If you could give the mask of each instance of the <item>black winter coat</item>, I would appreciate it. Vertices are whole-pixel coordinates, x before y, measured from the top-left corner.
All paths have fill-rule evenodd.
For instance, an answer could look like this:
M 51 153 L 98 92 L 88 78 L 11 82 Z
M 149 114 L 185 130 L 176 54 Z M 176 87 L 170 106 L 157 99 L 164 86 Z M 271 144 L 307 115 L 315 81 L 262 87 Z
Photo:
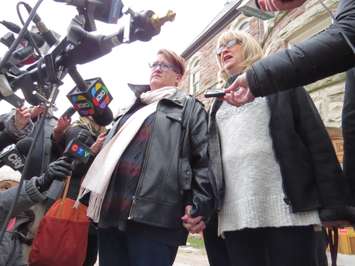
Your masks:
M 331 75 L 345 71 L 355 66 L 355 52 L 347 42 L 343 35 L 344 32 L 354 47 L 355 41 L 355 0 L 340 0 L 337 10 L 336 17 L 336 22 L 326 29 L 313 37 L 295 45 L 290 49 L 285 49 L 264 58 L 253 64 L 250 70 L 247 71 L 247 79 L 251 90 L 254 96 L 265 96 L 280 90 L 285 90 L 306 85 L 313 82 Z
M 164 228 L 181 229 L 182 225 L 181 218 L 184 214 L 184 209 L 187 204 L 192 204 L 192 215 L 208 218 L 213 211 L 213 193 L 209 179 L 207 147 L 207 114 L 201 103 L 194 101 L 187 101 L 187 96 L 178 93 L 173 99 L 164 99 L 160 101 L 157 107 L 150 137 L 145 152 L 143 166 L 139 179 L 130 212 L 129 219 L 136 222 Z M 189 134 L 186 148 L 190 151 L 188 160 L 182 160 L 181 154 L 184 125 L 187 125 Z M 189 123 L 185 122 L 184 107 L 186 103 L 193 104 L 193 107 Z M 116 121 L 106 138 L 105 143 L 113 136 L 119 121 Z M 140 87 L 135 88 L 131 87 L 138 96 Z M 191 198 L 191 202 L 185 199 Z
M 343 175 L 330 139 L 323 123 L 311 99 L 303 87 L 296 89 L 277 93 L 267 97 L 268 104 L 271 112 L 271 117 L 269 126 L 276 158 L 280 166 L 285 197 L 285 202 L 291 206 L 294 212 L 307 211 L 327 207 L 343 206 L 348 200 L 349 195 L 346 180 Z M 215 120 L 215 114 L 220 104 L 217 100 L 211 108 L 209 120 L 209 150 L 211 161 L 210 166 L 215 181 L 214 191 L 217 196 L 220 208 L 222 207 L 224 190 L 223 173 L 220 154 L 221 150 L 217 127 Z

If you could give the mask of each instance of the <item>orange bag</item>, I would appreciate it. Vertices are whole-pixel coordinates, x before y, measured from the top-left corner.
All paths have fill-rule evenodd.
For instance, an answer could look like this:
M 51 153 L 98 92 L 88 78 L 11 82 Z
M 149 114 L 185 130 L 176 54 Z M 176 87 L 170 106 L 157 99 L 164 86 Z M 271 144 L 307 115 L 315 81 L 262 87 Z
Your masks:
M 87 207 L 81 203 L 78 208 L 73 208 L 75 201 L 66 197 L 70 181 L 70 177 L 68 177 L 63 197 L 55 202 L 50 208 L 41 221 L 35 238 L 33 242 L 29 258 L 29 266 L 82 266 L 86 257 L 88 236 L 89 222 L 86 212 Z

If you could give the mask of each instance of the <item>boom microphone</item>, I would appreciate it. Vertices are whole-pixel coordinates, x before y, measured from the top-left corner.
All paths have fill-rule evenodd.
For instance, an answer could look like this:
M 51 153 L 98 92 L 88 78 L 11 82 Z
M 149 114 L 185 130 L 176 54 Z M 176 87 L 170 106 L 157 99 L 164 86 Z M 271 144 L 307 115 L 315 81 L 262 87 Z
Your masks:
M 12 105 L 17 108 L 21 107 L 23 105 L 24 101 L 24 100 L 19 97 L 15 94 L 14 93 L 5 75 L 4 74 L 0 74 L 0 99 L 4 99 L 5 100 Z
M 49 30 L 42 20 L 38 14 L 37 14 L 33 17 L 33 21 L 41 34 L 41 35 L 45 41 L 49 46 L 52 46 L 58 42 L 57 38 L 55 36 L 51 30 Z M 23 3 L 25 7 L 29 14 L 32 10 L 32 7 L 28 4 L 27 3 Z
M 91 12 L 90 9 L 93 9 L 92 14 L 88 14 L 89 16 L 93 16 L 93 19 L 96 19 L 106 23 L 110 23 L 115 24 L 122 15 L 122 11 L 123 5 L 121 0 L 55 0 L 53 1 L 65 3 L 69 5 L 73 5 L 79 9 L 84 10 L 87 12 Z
M 74 161 L 75 160 L 77 160 L 86 163 L 89 159 L 91 154 L 91 150 L 90 149 L 86 144 L 87 141 L 89 137 L 85 132 L 83 129 L 82 131 L 80 131 L 77 138 L 70 141 L 67 146 L 63 154 L 65 156 L 69 158 Z M 63 191 L 64 187 L 64 181 L 56 180 L 57 179 L 53 180 L 51 185 L 47 192 L 47 198 L 48 198 L 52 201 L 54 201 L 60 196 Z
M 22 172 L 24 166 L 25 160 L 25 156 L 28 154 L 32 141 L 30 138 L 26 138 L 21 140 L 15 145 L 12 145 L 6 150 L 0 154 L 0 167 L 6 165 L 12 168 L 13 170 Z
M 31 137 L 25 137 L 17 142 L 16 145 L 17 150 L 23 155 L 21 156 L 27 157 L 28 154 L 33 141 L 33 138 Z
M 30 41 L 31 36 L 32 37 L 38 47 L 39 47 L 43 46 L 45 41 L 38 33 L 34 33 L 29 31 L 27 31 L 24 36 L 24 38 L 28 41 Z M 2 24 L 11 31 L 18 34 L 21 30 L 21 27 L 20 27 L 16 24 L 15 23 L 3 20 L 3 21 L 0 22 Z
M 106 126 L 110 124 L 113 120 L 113 114 L 110 108 L 108 107 L 105 108 L 107 109 L 101 109 L 95 112 L 92 116 L 92 117 L 96 124 L 100 125 L 101 126 Z

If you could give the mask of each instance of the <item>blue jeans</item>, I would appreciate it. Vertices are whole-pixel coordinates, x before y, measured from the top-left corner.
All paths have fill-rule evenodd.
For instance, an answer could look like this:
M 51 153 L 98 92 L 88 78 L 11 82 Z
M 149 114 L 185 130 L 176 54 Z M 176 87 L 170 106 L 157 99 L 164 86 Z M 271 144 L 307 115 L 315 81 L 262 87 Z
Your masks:
M 175 259 L 178 248 L 178 246 L 170 246 L 164 243 L 145 238 L 146 237 L 136 234 L 128 234 L 115 228 L 111 228 L 105 229 L 99 228 L 98 232 L 99 246 L 99 262 L 100 266 L 171 266 Z

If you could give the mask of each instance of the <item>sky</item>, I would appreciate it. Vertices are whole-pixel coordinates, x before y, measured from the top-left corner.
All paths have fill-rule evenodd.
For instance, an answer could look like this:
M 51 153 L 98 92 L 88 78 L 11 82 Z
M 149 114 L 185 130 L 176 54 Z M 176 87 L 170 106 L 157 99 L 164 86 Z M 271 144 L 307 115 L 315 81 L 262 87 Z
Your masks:
M 176 17 L 174 22 L 168 22 L 162 26 L 161 33 L 148 42 L 136 42 L 129 44 L 125 44 L 115 47 L 111 53 L 95 61 L 82 65 L 78 65 L 78 70 L 84 79 L 97 77 L 101 77 L 112 95 L 114 99 L 109 106 L 115 112 L 121 108 L 129 105 L 134 99 L 133 95 L 127 87 L 127 83 L 143 84 L 148 83 L 150 70 L 149 71 L 148 63 L 155 59 L 156 52 L 161 48 L 165 48 L 173 50 L 178 53 L 182 53 L 223 8 L 225 0 L 215 0 L 211 1 L 201 0 L 124 0 L 123 3 L 135 11 L 140 11 L 149 9 L 162 16 L 169 10 L 176 12 Z M 51 29 L 63 36 L 65 36 L 70 21 L 77 13 L 75 8 L 71 6 L 51 0 L 44 0 L 37 12 L 50 30 Z M 54 113 L 58 116 L 66 110 L 71 104 L 65 95 L 75 86 L 69 77 L 65 77 L 64 84 L 60 88 L 60 93 L 57 99 L 56 104 L 59 110 Z M 8 20 L 20 24 L 17 17 L 15 0 L 7 1 L 3 1 L 0 13 L 0 20 Z M 97 29 L 96 34 L 111 34 L 117 31 L 119 25 L 113 24 L 108 24 L 97 22 Z M 13 107 L 3 100 L 0 103 L 0 113 L 4 113 Z M 0 58 L 4 55 L 7 49 L 3 44 L 0 44 Z M 0 37 L 7 32 L 6 28 L 0 25 Z M 23 0 L 34 7 L 36 0 Z M 27 14 L 24 10 L 23 17 Z M 17 94 L 22 95 L 18 90 Z

